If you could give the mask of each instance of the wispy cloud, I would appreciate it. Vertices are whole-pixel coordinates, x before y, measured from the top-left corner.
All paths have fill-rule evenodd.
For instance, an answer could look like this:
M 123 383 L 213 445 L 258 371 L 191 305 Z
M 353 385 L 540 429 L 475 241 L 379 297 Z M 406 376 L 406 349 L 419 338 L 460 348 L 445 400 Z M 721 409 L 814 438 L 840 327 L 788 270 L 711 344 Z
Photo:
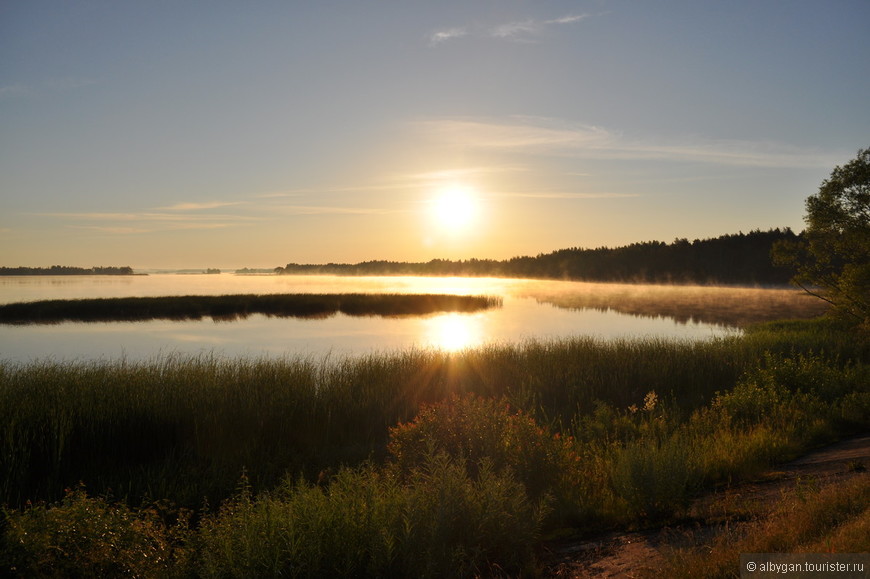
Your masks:
M 211 209 L 223 207 L 240 205 L 244 202 L 236 202 L 214 201 L 212 202 L 184 202 L 175 204 L 170 206 L 160 207 L 156 209 L 170 211 L 194 211 Z
M 501 192 L 496 195 L 502 197 L 528 198 L 545 199 L 588 199 L 631 198 L 640 197 L 640 194 L 630 193 L 622 193 L 600 192 L 587 193 L 565 192 Z
M 374 192 L 394 190 L 405 188 L 404 184 L 391 183 L 383 184 L 347 186 L 332 186 L 304 188 L 297 188 L 258 194 L 254 196 L 259 199 L 303 197 L 311 195 L 337 193 Z
M 69 225 L 70 228 L 83 230 L 94 231 L 101 233 L 115 234 L 120 235 L 126 235 L 146 233 L 153 231 L 151 228 L 135 227 L 106 226 L 86 225 Z
M 39 215 L 75 219 L 85 219 L 99 221 L 109 220 L 118 221 L 211 221 L 219 219 L 228 220 L 239 220 L 246 221 L 256 219 L 252 217 L 226 214 L 220 215 L 215 214 L 205 215 L 184 215 L 173 213 L 143 212 L 54 212 L 50 213 L 43 213 Z
M 556 19 L 545 21 L 546 24 L 569 24 L 573 23 L 578 22 L 589 17 L 589 14 L 582 14 L 578 15 L 567 15 Z
M 415 123 L 426 135 L 448 144 L 476 148 L 516 149 L 518 148 L 555 148 L 570 149 L 584 147 L 600 148 L 614 145 L 614 135 L 599 127 L 584 125 L 570 125 L 547 118 L 518 116 L 502 121 L 468 118 L 428 120 Z
M 394 213 L 402 212 L 400 210 L 375 207 L 332 206 L 300 205 L 278 205 L 271 208 L 272 211 L 279 211 L 283 214 L 288 215 L 372 215 Z
M 535 42 L 550 29 L 554 27 L 567 25 L 576 23 L 589 17 L 589 14 L 570 14 L 557 18 L 544 20 L 536 19 L 529 19 L 506 22 L 493 25 L 470 27 L 455 27 L 435 31 L 428 36 L 430 45 L 435 46 L 460 37 L 469 36 L 500 39 L 526 43 Z
M 490 29 L 490 34 L 495 37 L 500 38 L 512 38 L 514 39 L 538 34 L 544 26 L 543 22 L 531 20 L 512 22 L 496 26 Z
M 467 35 L 468 31 L 464 28 L 457 27 L 436 31 L 429 35 L 429 41 L 430 45 L 435 46 L 444 42 Z
M 188 215 L 173 213 L 151 212 L 59 212 L 55 213 L 41 213 L 36 215 L 58 219 L 65 222 L 65 226 L 70 228 L 97 231 L 103 233 L 124 235 L 177 230 L 207 230 L 233 227 L 260 220 L 258 217 L 221 214 L 199 215 Z
M 697 162 L 737 166 L 778 167 L 830 167 L 843 157 L 843 151 L 822 151 L 797 147 L 782 143 L 759 141 L 729 140 L 698 137 L 673 138 L 627 137 L 622 133 L 595 126 L 579 124 L 557 119 L 536 117 L 511 117 L 499 120 L 462 118 L 418 121 L 415 125 L 424 135 L 446 146 L 469 149 L 503 150 L 525 154 L 569 156 L 602 159 L 650 159 L 681 162 Z
M 511 173 L 527 171 L 527 169 L 519 166 L 511 165 L 495 165 L 491 166 L 480 166 L 446 169 L 416 173 L 400 177 L 412 184 L 425 184 L 434 182 L 453 181 L 458 181 L 496 174 Z

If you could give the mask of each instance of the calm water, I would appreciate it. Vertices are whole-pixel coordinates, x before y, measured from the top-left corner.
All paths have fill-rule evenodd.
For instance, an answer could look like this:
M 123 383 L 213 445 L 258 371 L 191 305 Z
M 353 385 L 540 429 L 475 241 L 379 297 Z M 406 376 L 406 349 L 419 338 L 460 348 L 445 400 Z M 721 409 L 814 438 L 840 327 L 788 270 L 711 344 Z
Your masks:
M 173 321 L 82 323 L 18 326 L 0 325 L 0 360 L 24 362 L 34 359 L 148 359 L 171 353 L 263 356 L 353 354 L 412 347 L 458 349 L 492 343 L 586 335 L 604 339 L 628 337 L 670 337 L 682 339 L 706 339 L 738 332 L 740 324 L 755 320 L 817 315 L 820 306 L 794 290 L 680 287 L 479 278 L 374 277 L 239 275 L 190 275 L 162 274 L 145 276 L 68 276 L 0 277 L 0 303 L 63 298 L 224 294 L 243 293 L 433 293 L 497 295 L 503 297 L 504 307 L 471 314 L 449 314 L 396 318 L 336 316 L 318 320 L 256 316 L 232 322 L 196 321 Z

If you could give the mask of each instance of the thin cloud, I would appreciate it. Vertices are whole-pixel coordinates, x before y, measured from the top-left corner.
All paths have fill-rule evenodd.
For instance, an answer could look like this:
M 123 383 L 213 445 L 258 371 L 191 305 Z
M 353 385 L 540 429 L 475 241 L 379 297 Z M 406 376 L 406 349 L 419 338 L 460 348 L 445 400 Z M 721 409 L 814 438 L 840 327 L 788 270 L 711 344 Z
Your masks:
M 301 197 L 311 195 L 339 193 L 370 192 L 387 191 L 405 188 L 405 184 L 377 184 L 375 185 L 343 186 L 339 187 L 304 188 L 294 189 L 290 189 L 283 191 L 277 191 L 255 195 L 256 198 L 261 199 L 286 198 Z
M 528 171 L 525 168 L 516 166 L 479 166 L 477 167 L 471 167 L 439 170 L 413 174 L 403 177 L 412 184 L 457 180 L 471 179 L 483 175 L 519 172 Z
M 497 38 L 505 38 L 516 39 L 520 37 L 534 35 L 540 33 L 545 23 L 531 20 L 508 23 L 496 26 L 490 30 L 490 34 Z
M 429 39 L 430 45 L 435 46 L 453 39 L 462 37 L 468 34 L 467 30 L 463 28 L 451 28 L 449 29 L 441 30 L 430 34 Z
M 511 117 L 504 120 L 476 119 L 463 118 L 420 121 L 414 124 L 426 136 L 449 147 L 513 151 L 525 154 L 543 154 L 600 159 L 652 159 L 679 162 L 696 162 L 736 166 L 777 167 L 829 167 L 843 157 L 842 151 L 828 152 L 791 146 L 783 143 L 699 138 L 671 139 L 629 138 L 618 132 L 599 127 L 540 117 Z
M 204 210 L 230 206 L 234 206 L 244 204 L 241 202 L 229 202 L 215 201 L 213 202 L 184 202 L 164 207 L 159 207 L 156 209 L 171 211 L 191 211 Z
M 213 230 L 240 226 L 262 219 L 255 217 L 232 215 L 189 215 L 173 213 L 145 212 L 69 212 L 67 213 L 40 213 L 35 215 L 58 219 L 66 222 L 65 227 L 73 229 L 93 231 L 106 234 L 119 235 L 143 234 L 164 231 L 191 230 Z
M 563 192 L 505 192 L 496 194 L 500 197 L 530 198 L 543 199 L 601 199 L 624 198 L 633 198 L 640 197 L 640 194 L 628 193 L 611 193 L 605 192 L 585 193 Z
M 546 24 L 569 24 L 581 21 L 589 17 L 589 14 L 582 14 L 578 15 L 569 15 L 559 18 L 551 20 L 545 21 Z
M 609 132 L 598 127 L 582 125 L 569 126 L 563 123 L 562 126 L 552 120 L 532 117 L 513 117 L 509 120 L 502 122 L 468 119 L 449 119 L 422 121 L 415 123 L 424 133 L 445 143 L 473 148 L 516 149 L 599 147 L 611 146 L 615 139 Z
M 73 229 L 85 230 L 118 235 L 126 235 L 148 233 L 155 230 L 151 228 L 133 227 L 107 226 L 85 225 L 69 225 L 66 227 Z
M 326 206 L 304 205 L 286 205 L 272 207 L 271 211 L 280 211 L 285 214 L 292 215 L 374 215 L 400 213 L 405 211 L 392 209 L 355 207 L 345 206 Z
M 106 221 L 156 221 L 179 222 L 203 222 L 219 220 L 227 220 L 248 221 L 258 219 L 254 217 L 221 214 L 203 215 L 183 215 L 171 213 L 139 212 L 128 213 L 114 212 L 63 212 L 61 213 L 39 213 L 38 215 L 51 217 L 81 220 Z
M 80 225 L 70 224 L 66 227 L 73 229 L 85 230 L 118 235 L 130 235 L 148 233 L 160 231 L 195 230 L 205 230 L 229 228 L 234 226 L 234 224 L 228 223 L 197 223 L 173 222 L 161 225 L 157 225 L 149 227 L 115 226 L 85 225 Z
M 548 20 L 530 19 L 514 21 L 488 26 L 483 26 L 470 29 L 463 27 L 455 27 L 436 31 L 429 35 L 429 45 L 436 46 L 460 37 L 469 36 L 493 38 L 518 42 L 535 42 L 551 27 L 573 24 L 588 18 L 589 14 L 569 14 L 564 16 Z

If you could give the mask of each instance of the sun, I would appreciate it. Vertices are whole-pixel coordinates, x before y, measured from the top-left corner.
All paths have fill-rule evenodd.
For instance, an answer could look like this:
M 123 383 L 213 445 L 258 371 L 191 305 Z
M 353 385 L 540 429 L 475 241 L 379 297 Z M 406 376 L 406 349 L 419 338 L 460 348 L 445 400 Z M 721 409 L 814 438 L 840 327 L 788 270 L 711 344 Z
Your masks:
M 477 202 L 473 191 L 469 186 L 454 185 L 441 189 L 432 203 L 432 215 L 437 224 L 445 230 L 456 232 L 466 230 L 475 223 L 478 212 Z
M 480 344 L 482 340 L 482 330 L 479 317 L 466 314 L 452 313 L 427 319 L 425 332 L 428 343 L 446 352 L 456 352 Z

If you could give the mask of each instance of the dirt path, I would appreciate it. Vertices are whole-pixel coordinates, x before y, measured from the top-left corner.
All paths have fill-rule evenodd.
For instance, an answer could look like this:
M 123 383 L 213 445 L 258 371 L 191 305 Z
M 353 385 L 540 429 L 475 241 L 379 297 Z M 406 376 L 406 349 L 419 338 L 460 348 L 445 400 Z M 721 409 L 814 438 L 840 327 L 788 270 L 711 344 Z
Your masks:
M 699 536 L 713 537 L 719 527 L 714 520 L 726 510 L 732 508 L 739 509 L 749 504 L 757 507 L 772 506 L 782 495 L 782 491 L 794 488 L 799 480 L 804 480 L 815 486 L 822 487 L 832 484 L 839 484 L 858 476 L 867 476 L 870 465 L 870 434 L 864 434 L 814 451 L 792 462 L 782 465 L 761 477 L 755 482 L 741 483 L 723 490 L 714 491 L 696 499 L 690 511 L 697 522 L 640 532 L 608 534 L 592 540 L 550 544 L 546 576 L 565 578 L 606 578 L 647 576 L 664 562 L 662 553 L 666 549 L 685 545 L 690 535 L 696 542 Z

